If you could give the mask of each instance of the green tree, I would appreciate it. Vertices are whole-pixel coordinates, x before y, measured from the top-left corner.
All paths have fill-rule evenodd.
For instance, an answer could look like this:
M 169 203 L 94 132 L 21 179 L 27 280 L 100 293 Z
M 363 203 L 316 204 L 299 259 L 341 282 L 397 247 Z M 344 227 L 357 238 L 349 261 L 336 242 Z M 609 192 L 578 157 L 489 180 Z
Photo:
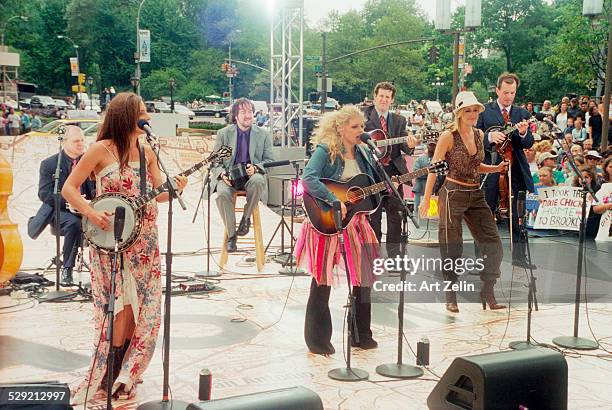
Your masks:
M 551 39 L 550 54 L 546 56 L 546 63 L 551 65 L 555 71 L 555 78 L 570 78 L 579 86 L 586 89 L 595 89 L 597 76 L 604 80 L 601 73 L 605 72 L 606 62 L 606 49 L 608 33 L 611 28 L 607 18 L 600 19 L 594 24 L 587 18 L 582 16 L 582 0 L 558 0 L 555 4 L 559 11 L 559 15 L 555 22 L 559 28 L 559 32 Z M 604 16 L 609 16 L 612 11 L 612 1 L 606 0 L 604 4 Z

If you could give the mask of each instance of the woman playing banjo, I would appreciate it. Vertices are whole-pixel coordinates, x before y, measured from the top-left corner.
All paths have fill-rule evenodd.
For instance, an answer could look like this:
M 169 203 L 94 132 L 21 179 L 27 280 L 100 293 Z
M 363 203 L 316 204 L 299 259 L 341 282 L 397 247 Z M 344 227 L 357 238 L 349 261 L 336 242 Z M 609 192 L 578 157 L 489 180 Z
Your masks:
M 161 279 L 157 229 L 157 204 L 153 201 L 145 205 L 142 215 L 142 233 L 132 246 L 121 254 L 121 268 L 117 273 L 115 283 L 115 313 L 112 344 L 115 354 L 113 366 L 113 394 L 115 398 L 130 398 L 134 396 L 136 383 L 147 367 L 153 355 L 160 324 L 161 292 Z M 89 176 L 95 176 L 97 196 L 112 192 L 134 197 L 140 196 L 140 146 L 138 139 L 142 132 L 138 127 L 138 119 L 150 120 L 141 98 L 134 93 L 119 93 L 108 105 L 105 117 L 95 143 L 91 146 L 68 178 L 61 192 L 67 201 L 92 223 L 106 231 L 112 231 L 112 213 L 97 211 L 80 196 L 79 187 Z M 95 350 L 87 377 L 78 388 L 73 397 L 73 403 L 82 403 L 93 397 L 98 389 L 105 390 L 108 344 L 106 340 L 105 307 L 109 299 L 112 256 L 90 247 L 91 282 L 94 299 L 94 322 L 95 334 L 101 336 L 95 343 Z M 147 191 L 160 186 L 163 182 L 154 152 L 147 145 L 144 149 L 146 183 Z M 180 193 L 187 184 L 187 177 L 175 177 Z M 157 202 L 168 202 L 168 193 L 163 193 L 156 198 Z

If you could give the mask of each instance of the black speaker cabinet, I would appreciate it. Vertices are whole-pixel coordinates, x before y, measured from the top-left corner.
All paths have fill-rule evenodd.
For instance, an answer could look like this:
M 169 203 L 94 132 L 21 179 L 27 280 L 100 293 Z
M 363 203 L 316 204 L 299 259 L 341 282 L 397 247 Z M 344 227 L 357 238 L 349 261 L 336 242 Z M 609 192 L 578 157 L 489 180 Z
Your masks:
M 323 405 L 319 396 L 314 392 L 301 386 L 286 388 L 257 393 L 199 402 L 190 404 L 186 410 L 323 410 Z
M 551 409 L 560 410 L 567 409 L 568 373 L 566 359 L 559 353 L 545 348 L 530 349 L 500 352 L 456 358 L 444 374 L 427 399 L 429 410 L 455 410 L 459 409 L 476 410 L 516 410 L 522 407 L 530 409 Z

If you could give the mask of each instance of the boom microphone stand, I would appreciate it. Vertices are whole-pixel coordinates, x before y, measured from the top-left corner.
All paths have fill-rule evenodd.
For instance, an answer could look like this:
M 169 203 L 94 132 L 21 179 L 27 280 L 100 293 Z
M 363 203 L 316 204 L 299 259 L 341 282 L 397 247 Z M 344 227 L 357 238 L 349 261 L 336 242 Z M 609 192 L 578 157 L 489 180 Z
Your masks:
M 574 319 L 574 329 L 573 336 L 561 336 L 553 339 L 553 343 L 564 348 L 569 348 L 577 350 L 596 350 L 599 346 L 598 342 L 589 339 L 578 337 L 578 332 L 580 309 L 580 293 L 582 274 L 584 255 L 584 248 L 586 225 L 586 204 L 587 194 L 591 193 L 594 201 L 598 201 L 590 186 L 586 182 L 581 173 L 577 167 L 572 154 L 568 148 L 566 155 L 571 168 L 578 179 L 582 187 L 581 196 L 582 201 L 581 218 L 579 229 L 579 243 L 577 267 L 576 280 L 576 289 Z M 548 119 L 547 123 L 557 125 Z M 564 137 L 561 135 L 560 140 Z
M 56 276 L 55 291 L 48 292 L 45 296 L 43 300 L 47 302 L 64 300 L 75 295 L 75 293 L 61 290 L 59 289 L 60 285 L 60 272 L 62 263 L 60 259 L 61 252 L 60 247 L 61 226 L 60 221 L 61 191 L 60 193 L 59 184 L 61 165 L 63 158 L 63 145 L 62 147 L 65 131 L 65 127 L 61 126 L 58 131 L 58 138 L 59 146 L 56 169 L 54 175 L 54 188 L 53 192 L 54 196 L 54 223 L 56 252 L 55 260 L 56 272 Z M 63 258 L 67 258 L 65 254 Z
M 341 252 L 344 262 L 348 288 L 348 300 L 347 298 L 348 312 L 347 341 L 347 349 L 346 368 L 337 368 L 329 371 L 327 376 L 334 380 L 352 382 L 356 381 L 367 380 L 369 376 L 368 372 L 364 370 L 355 368 L 351 368 L 351 342 L 353 329 L 357 329 L 355 311 L 355 297 L 352 291 L 348 261 L 347 261 L 342 224 L 341 205 L 339 201 L 333 202 L 334 220 L 338 234 Z M 356 337 L 358 343 L 358 331 Z
M 142 404 L 137 407 L 138 410 L 156 410 L 160 409 L 167 410 L 181 410 L 187 408 L 188 403 L 183 401 L 169 399 L 169 376 L 170 332 L 171 302 L 171 297 L 172 289 L 171 285 L 172 263 L 172 230 L 173 200 L 176 198 L 184 211 L 186 207 L 178 191 L 175 180 L 170 175 L 160 157 L 159 146 L 157 146 L 154 135 L 147 130 L 148 124 L 142 126 L 147 134 L 147 141 L 152 147 L 157 159 L 160 169 L 166 176 L 167 180 L 165 184 L 168 190 L 169 198 L 168 206 L 167 229 L 166 270 L 164 319 L 163 350 L 163 392 L 161 401 L 150 401 Z
M 423 375 L 423 370 L 415 366 L 403 364 L 403 337 L 404 309 L 405 291 L 403 285 L 400 291 L 400 295 L 398 309 L 398 357 L 396 363 L 382 364 L 376 367 L 376 372 L 383 376 L 403 379 L 416 378 Z M 370 145 L 371 139 L 368 133 L 363 133 L 361 139 L 369 147 L 375 161 L 376 171 L 380 178 L 386 182 L 387 187 L 395 197 L 399 200 L 402 205 L 402 230 L 400 247 L 402 256 L 405 254 L 408 240 L 408 216 L 417 228 L 420 226 L 408 207 L 406 202 L 397 189 L 381 163 L 375 145 Z M 405 269 L 401 269 L 400 278 L 400 283 L 404 283 L 406 278 L 407 273 Z
M 294 216 L 297 205 L 297 195 L 296 190 L 299 180 L 300 172 L 299 161 L 292 161 L 292 164 L 295 170 L 295 178 L 292 182 L 291 197 L 291 228 L 290 232 L 291 242 L 290 255 L 288 256 L 286 261 L 283 265 L 283 269 L 279 270 L 279 274 L 294 276 L 302 276 L 306 274 L 304 270 L 296 266 L 294 255 L 295 242 L 294 229 Z
M 534 306 L 536 311 L 539 311 L 536 293 L 537 293 L 536 284 L 536 279 L 533 272 L 533 266 L 531 258 L 530 247 L 528 239 L 528 233 L 525 221 L 525 191 L 519 191 L 517 199 L 517 209 L 519 225 L 520 229 L 519 234 L 525 241 L 530 275 L 528 289 L 528 307 L 527 328 L 526 341 L 514 341 L 509 343 L 509 347 L 515 350 L 524 350 L 537 346 L 531 342 L 531 331 L 532 311 Z
M 218 271 L 211 271 L 210 266 L 210 256 L 211 252 L 210 243 L 211 222 L 210 218 L 211 214 L 210 196 L 211 198 L 210 177 L 210 165 L 207 169 L 205 180 L 202 186 L 202 189 L 199 201 L 193 216 L 192 223 L 195 223 L 196 218 L 198 213 L 199 207 L 203 198 L 205 190 L 207 193 L 207 218 L 206 233 L 207 249 L 206 266 L 206 270 L 198 272 L 194 275 L 197 277 L 201 277 L 208 278 L 220 276 L 222 274 Z
M 113 374 L 115 350 L 113 347 L 114 323 L 115 297 L 115 282 L 118 269 L 119 271 L 120 257 L 119 246 L 122 241 L 122 236 L 124 228 L 125 218 L 125 207 L 119 206 L 115 208 L 114 223 L 114 228 L 115 248 L 112 254 L 112 263 L 110 281 L 110 289 L 106 313 L 108 318 L 107 323 L 107 327 L 106 340 L 109 344 L 109 348 L 107 356 L 107 386 L 106 390 L 107 402 L 107 409 L 112 409 L 112 393 L 114 380 L 113 379 Z

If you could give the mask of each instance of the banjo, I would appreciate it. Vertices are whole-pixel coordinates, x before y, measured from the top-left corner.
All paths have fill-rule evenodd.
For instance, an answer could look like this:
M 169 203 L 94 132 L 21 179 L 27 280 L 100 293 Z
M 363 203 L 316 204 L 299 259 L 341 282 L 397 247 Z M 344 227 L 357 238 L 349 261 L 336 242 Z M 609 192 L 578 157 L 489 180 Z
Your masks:
M 168 182 L 166 181 L 157 188 L 137 197 L 130 197 L 120 193 L 108 193 L 98 196 L 91 201 L 90 205 L 97 211 L 106 211 L 114 213 L 117 207 L 125 207 L 125 225 L 118 248 L 119 253 L 125 251 L 131 247 L 141 235 L 144 212 L 144 206 L 150 201 L 167 190 Z M 83 216 L 82 225 L 84 236 L 89 242 L 92 247 L 101 252 L 112 252 L 116 249 L 113 230 L 104 231 Z M 222 161 L 231 157 L 232 149 L 227 146 L 223 146 L 217 150 L 213 152 L 204 160 L 179 174 L 186 177 L 197 171 L 210 162 Z

